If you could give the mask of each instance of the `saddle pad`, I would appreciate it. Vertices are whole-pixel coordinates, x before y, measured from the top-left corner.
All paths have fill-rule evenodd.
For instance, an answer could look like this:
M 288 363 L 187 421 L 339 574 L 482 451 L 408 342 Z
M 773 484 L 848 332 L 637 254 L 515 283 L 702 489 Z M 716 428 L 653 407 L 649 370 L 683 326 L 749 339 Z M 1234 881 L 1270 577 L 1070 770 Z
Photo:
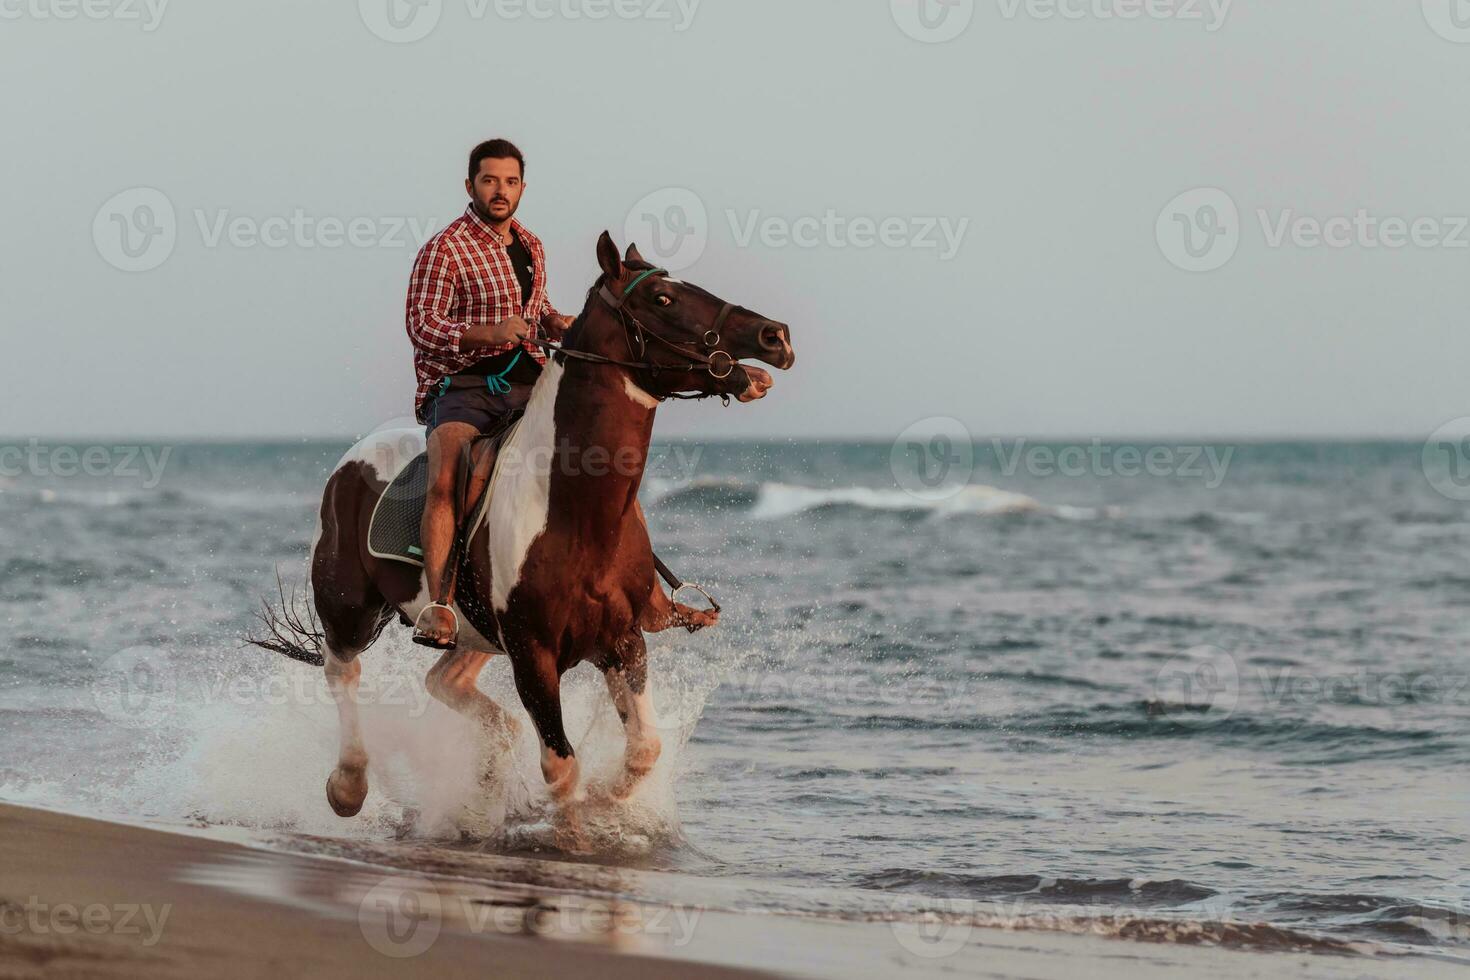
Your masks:
M 375 505 L 369 528 L 368 551 L 374 557 L 404 562 L 421 568 L 424 564 L 421 543 L 421 524 L 427 492 L 427 453 L 420 453 L 391 482 Z M 488 440 L 496 448 L 497 456 L 493 463 L 492 474 L 472 519 L 459 529 L 464 541 L 471 539 L 488 514 L 490 500 L 500 472 L 499 449 L 505 446 L 519 429 L 520 413 L 514 413 L 498 431 L 475 440 L 481 444 Z M 470 507 L 473 502 L 465 501 L 460 506 Z
M 420 534 L 427 489 L 427 453 L 421 453 L 410 462 L 393 480 L 376 504 L 370 521 L 368 547 L 369 553 L 375 557 L 403 562 L 422 567 L 423 563 Z

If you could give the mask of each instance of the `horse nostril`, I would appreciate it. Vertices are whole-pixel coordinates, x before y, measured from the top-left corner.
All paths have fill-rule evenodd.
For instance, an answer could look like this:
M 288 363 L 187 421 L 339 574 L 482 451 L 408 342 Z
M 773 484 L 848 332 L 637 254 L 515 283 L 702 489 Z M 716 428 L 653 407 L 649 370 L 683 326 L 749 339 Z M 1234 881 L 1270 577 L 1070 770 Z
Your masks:
M 784 350 L 789 344 L 788 338 L 789 334 L 788 327 L 783 324 L 771 324 L 762 328 L 759 332 L 759 342 L 762 348 L 769 351 L 777 351 Z

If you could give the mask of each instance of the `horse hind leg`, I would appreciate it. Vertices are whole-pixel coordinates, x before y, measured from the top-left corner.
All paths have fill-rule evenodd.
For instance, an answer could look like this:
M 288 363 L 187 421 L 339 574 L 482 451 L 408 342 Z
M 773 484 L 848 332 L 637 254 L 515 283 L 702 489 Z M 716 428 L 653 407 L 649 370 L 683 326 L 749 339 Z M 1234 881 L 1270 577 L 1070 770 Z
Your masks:
M 508 751 L 519 732 L 519 725 L 513 717 L 478 687 L 479 676 L 494 654 L 486 652 L 458 649 L 446 652 L 429 672 L 426 678 L 426 688 L 431 697 L 460 714 L 479 723 L 491 745 L 503 751 Z
M 328 689 L 338 710 L 340 735 L 338 764 L 327 779 L 326 794 L 330 806 L 339 817 L 350 818 L 361 813 L 369 788 L 367 772 L 368 756 L 363 737 L 358 692 L 362 669 L 359 656 L 378 636 L 389 615 L 389 610 L 385 607 L 377 612 L 356 608 L 349 613 L 342 609 L 321 610 L 325 636 L 324 667 Z
M 349 818 L 361 813 L 368 791 L 367 766 L 368 758 L 362 735 L 357 695 L 362 665 L 356 656 L 345 657 L 329 647 L 326 652 L 325 670 L 328 687 L 339 713 L 340 740 L 338 764 L 327 780 L 326 793 L 329 804 L 338 817 Z

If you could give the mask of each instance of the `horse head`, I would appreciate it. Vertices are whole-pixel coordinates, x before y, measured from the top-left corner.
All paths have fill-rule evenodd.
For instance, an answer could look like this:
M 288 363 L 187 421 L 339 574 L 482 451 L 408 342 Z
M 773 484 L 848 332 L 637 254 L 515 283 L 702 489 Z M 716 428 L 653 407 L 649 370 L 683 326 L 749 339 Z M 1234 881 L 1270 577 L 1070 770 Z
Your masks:
M 754 358 L 783 371 L 796 363 L 788 326 L 725 301 L 698 286 L 674 278 L 644 260 L 632 244 L 621 259 L 610 235 L 604 230 L 597 244 L 597 258 L 603 274 L 593 289 L 575 335 L 567 337 L 569 348 L 589 352 L 628 366 L 638 386 L 654 398 L 724 396 L 747 402 L 763 397 L 774 383 L 770 373 L 741 361 Z

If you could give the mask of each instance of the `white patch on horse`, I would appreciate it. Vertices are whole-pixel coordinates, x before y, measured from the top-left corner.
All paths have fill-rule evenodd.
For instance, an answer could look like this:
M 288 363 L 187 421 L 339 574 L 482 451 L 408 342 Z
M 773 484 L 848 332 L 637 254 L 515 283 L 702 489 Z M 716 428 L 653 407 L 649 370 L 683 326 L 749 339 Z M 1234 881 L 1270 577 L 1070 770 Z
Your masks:
M 350 463 L 363 463 L 369 467 L 374 478 L 387 485 L 414 458 L 426 449 L 425 431 L 420 427 L 404 427 L 377 431 L 363 438 L 346 452 L 333 469 L 334 476 Z M 324 526 L 318 513 L 307 560 L 308 577 L 324 532 Z
M 623 377 L 626 393 L 635 403 L 647 409 L 655 409 L 659 403 L 655 397 L 649 394 L 635 383 L 630 375 L 625 370 Z
M 382 430 L 371 433 L 356 444 L 341 458 L 334 469 L 334 474 L 350 463 L 358 462 L 367 464 L 372 470 L 374 476 L 385 484 L 391 482 L 409 463 L 426 449 L 425 430 L 421 427 Z
M 498 616 L 508 608 L 510 594 L 519 582 L 523 564 L 533 543 L 544 531 L 548 523 L 550 478 L 555 451 L 555 407 L 564 366 L 551 360 L 546 366 L 533 391 L 519 426 L 503 449 L 494 479 L 487 518 L 490 553 L 492 610 Z

